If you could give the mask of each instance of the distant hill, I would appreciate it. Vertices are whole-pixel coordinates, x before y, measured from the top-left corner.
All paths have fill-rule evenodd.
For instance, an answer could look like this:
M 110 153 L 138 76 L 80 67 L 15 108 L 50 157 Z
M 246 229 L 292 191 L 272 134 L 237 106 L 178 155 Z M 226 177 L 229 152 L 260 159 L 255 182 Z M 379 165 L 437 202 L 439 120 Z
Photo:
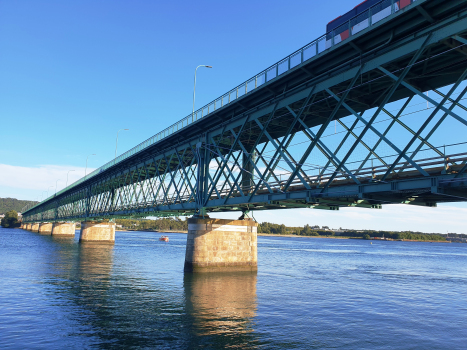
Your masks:
M 18 212 L 21 212 L 24 206 L 27 204 L 33 203 L 34 204 L 39 203 L 35 201 L 20 200 L 13 198 L 0 198 L 0 214 L 4 214 L 10 210 L 14 210 Z

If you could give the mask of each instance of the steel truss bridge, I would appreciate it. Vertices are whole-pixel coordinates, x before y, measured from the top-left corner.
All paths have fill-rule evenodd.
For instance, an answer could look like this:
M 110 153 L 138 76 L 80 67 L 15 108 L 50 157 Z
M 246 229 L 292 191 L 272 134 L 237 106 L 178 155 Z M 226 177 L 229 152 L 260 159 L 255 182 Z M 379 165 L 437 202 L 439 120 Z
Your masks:
M 384 0 L 370 9 L 366 16 L 348 22 L 349 38 L 337 43 L 335 32 L 328 33 L 247 81 L 188 117 L 178 122 L 82 179 L 36 205 L 23 210 L 23 222 L 93 220 L 121 217 L 188 215 L 215 212 L 302 208 L 337 210 L 343 206 L 379 208 L 384 204 L 401 203 L 433 207 L 439 202 L 467 201 L 467 118 L 465 102 L 467 89 L 467 2 L 463 0 L 418 0 L 399 10 L 395 0 Z M 367 28 L 357 31 L 352 24 L 367 21 Z M 383 19 L 374 15 L 389 7 L 389 12 Z

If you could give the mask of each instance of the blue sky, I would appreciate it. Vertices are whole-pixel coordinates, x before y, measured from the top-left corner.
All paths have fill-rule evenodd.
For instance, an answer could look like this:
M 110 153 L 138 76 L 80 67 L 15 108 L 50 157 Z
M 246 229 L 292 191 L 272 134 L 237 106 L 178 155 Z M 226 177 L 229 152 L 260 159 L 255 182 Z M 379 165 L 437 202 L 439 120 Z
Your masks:
M 45 196 L 45 191 L 64 188 L 69 169 L 69 183 L 83 176 L 87 155 L 96 153 L 88 161 L 89 170 L 97 168 L 113 158 L 117 130 L 127 128 L 131 130 L 119 133 L 119 154 L 191 113 L 194 68 L 200 64 L 212 65 L 214 69 L 198 69 L 196 106 L 200 107 L 324 33 L 326 23 L 361 2 L 350 0 L 319 1 L 241 1 L 231 2 L 209 1 L 85 1 L 24 1 L 0 1 L 0 197 L 35 199 Z M 421 227 L 429 232 L 433 227 L 451 230 L 440 217 L 438 224 L 411 223 L 414 216 L 432 218 L 437 209 L 415 208 L 417 214 L 404 214 L 404 210 L 391 214 L 394 209 L 387 207 L 378 214 L 360 209 L 347 209 L 336 213 L 304 211 L 257 213 L 257 219 L 289 224 L 315 224 L 335 226 L 399 229 Z M 467 210 L 465 205 L 446 206 L 450 210 Z M 389 218 L 395 215 L 403 216 L 399 225 Z M 462 228 L 460 223 L 452 223 L 452 231 Z

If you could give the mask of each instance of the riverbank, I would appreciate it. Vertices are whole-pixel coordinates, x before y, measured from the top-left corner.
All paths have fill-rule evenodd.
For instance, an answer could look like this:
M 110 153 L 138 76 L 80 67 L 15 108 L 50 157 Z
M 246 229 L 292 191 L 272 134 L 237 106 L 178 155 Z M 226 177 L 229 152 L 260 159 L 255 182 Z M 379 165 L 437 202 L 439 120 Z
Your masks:
M 258 236 L 273 237 L 277 237 L 300 238 L 305 238 L 328 239 L 334 239 L 343 240 L 350 239 L 363 240 L 363 237 L 357 237 L 335 236 L 307 236 L 288 234 L 274 234 L 258 233 Z M 133 231 L 144 232 L 167 233 L 180 233 L 187 234 L 187 231 L 179 230 L 162 230 L 164 231 L 156 230 L 145 230 L 129 229 L 117 228 L 116 231 Z M 453 243 L 450 241 L 445 241 L 423 240 L 411 240 L 403 239 L 399 240 L 389 239 L 369 239 L 369 241 L 392 241 L 415 242 L 440 243 Z
M 188 233 L 187 231 L 179 230 L 162 230 L 164 231 L 158 230 L 153 230 L 149 229 L 145 230 L 137 229 L 132 229 L 116 228 L 116 231 L 124 231 L 131 232 L 135 231 L 142 232 L 149 232 L 168 233 L 182 233 L 186 234 Z
M 360 237 L 333 236 L 307 236 L 297 235 L 285 234 L 287 235 L 281 234 L 269 234 L 259 233 L 256 235 L 261 236 L 268 236 L 277 237 L 275 236 L 284 237 L 291 237 L 306 238 L 329 239 L 338 239 L 343 240 L 348 239 L 365 240 L 364 238 Z M 371 238 L 366 240 L 371 241 L 393 241 L 412 242 L 416 242 L 439 243 L 452 243 L 451 241 L 447 241 L 425 240 L 415 240 L 401 239 L 397 240 L 393 239 L 381 239 L 377 238 L 375 239 Z

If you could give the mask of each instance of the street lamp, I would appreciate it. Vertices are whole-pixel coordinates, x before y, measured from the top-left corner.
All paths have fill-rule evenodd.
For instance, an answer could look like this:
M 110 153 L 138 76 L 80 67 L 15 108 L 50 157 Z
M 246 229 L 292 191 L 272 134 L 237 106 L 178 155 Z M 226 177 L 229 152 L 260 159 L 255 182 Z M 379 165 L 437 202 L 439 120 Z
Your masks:
M 118 139 L 118 135 L 120 131 L 127 131 L 130 129 L 120 129 L 119 131 L 118 129 L 116 140 L 115 156 L 115 158 L 117 157 L 117 153 Z
M 97 154 L 90 154 L 92 155 L 88 155 L 86 161 L 85 175 L 85 179 L 86 179 L 87 173 L 87 167 L 88 159 L 90 156 L 94 156 Z
M 41 203 L 43 199 L 43 194 L 48 191 L 43 191 L 41 195 Z
M 65 189 L 67 186 L 68 180 L 68 176 L 70 172 L 71 172 L 76 170 L 69 170 L 67 174 L 67 177 Z
M 57 185 L 59 180 L 60 182 L 60 179 L 57 179 L 56 182 L 55 191 L 55 195 L 57 191 Z
M 195 70 L 194 80 L 194 84 L 193 101 L 193 105 L 192 118 L 192 122 L 194 121 L 194 117 L 195 103 L 195 97 L 196 81 L 196 77 L 197 69 L 200 67 L 212 68 L 212 66 L 206 65 L 199 65 Z

